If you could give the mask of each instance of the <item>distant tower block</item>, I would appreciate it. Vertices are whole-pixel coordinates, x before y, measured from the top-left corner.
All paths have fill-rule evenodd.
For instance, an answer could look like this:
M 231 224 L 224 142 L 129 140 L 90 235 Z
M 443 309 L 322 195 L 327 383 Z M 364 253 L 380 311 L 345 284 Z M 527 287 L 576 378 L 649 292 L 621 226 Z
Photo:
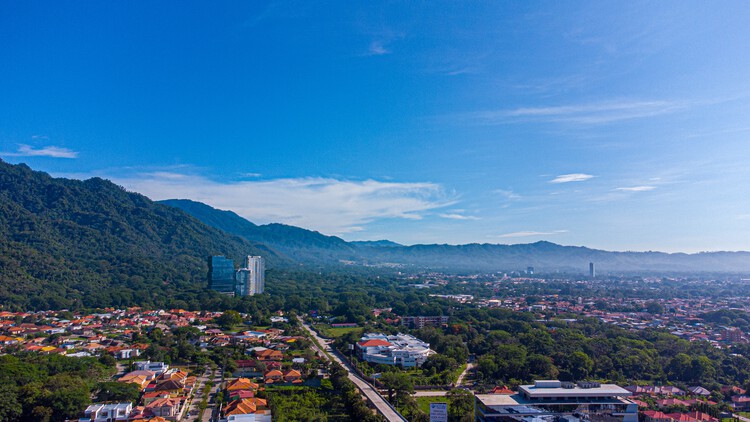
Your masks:
M 528 266 L 527 269 L 527 274 L 532 275 L 534 274 L 534 267 L 532 266 Z
M 590 262 L 589 265 L 589 274 L 591 278 L 595 278 L 596 277 L 595 268 L 595 264 L 592 262 Z

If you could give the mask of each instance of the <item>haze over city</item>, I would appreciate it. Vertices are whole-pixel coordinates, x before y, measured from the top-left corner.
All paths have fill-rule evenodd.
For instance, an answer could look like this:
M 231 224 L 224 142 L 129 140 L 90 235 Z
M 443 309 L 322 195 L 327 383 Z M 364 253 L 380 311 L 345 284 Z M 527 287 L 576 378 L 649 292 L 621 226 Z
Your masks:
M 704 251 L 750 249 L 749 122 L 750 10 L 744 2 L 532 2 L 328 3 L 278 2 L 180 3 L 180 7 L 150 3 L 11 2 L 0 5 L 0 158 L 66 178 L 102 177 L 154 199 L 187 198 L 232 211 L 256 223 L 281 222 L 352 240 L 388 239 L 401 243 L 526 243 L 540 240 L 612 250 Z

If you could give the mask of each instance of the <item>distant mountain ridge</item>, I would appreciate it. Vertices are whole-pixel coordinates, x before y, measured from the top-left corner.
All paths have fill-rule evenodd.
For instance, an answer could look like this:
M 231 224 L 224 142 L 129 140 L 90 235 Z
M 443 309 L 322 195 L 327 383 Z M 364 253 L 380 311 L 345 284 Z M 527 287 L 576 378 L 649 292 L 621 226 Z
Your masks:
M 222 211 L 195 201 L 180 199 L 161 202 L 182 209 L 205 223 L 253 241 L 264 243 L 294 259 L 307 263 L 328 264 L 392 265 L 396 264 L 411 268 L 469 271 L 502 271 L 523 270 L 532 265 L 536 271 L 558 271 L 588 273 L 588 262 L 594 262 L 598 273 L 609 271 L 624 272 L 655 271 L 676 272 L 737 272 L 750 271 L 750 252 L 706 252 L 694 254 L 653 252 L 612 252 L 577 246 L 564 246 L 544 241 L 527 244 L 505 245 L 493 244 L 441 245 L 421 245 L 405 246 L 388 240 L 347 242 L 340 238 L 300 228 L 278 224 L 259 226 L 229 211 Z
M 202 203 L 185 199 L 171 199 L 158 202 L 185 211 L 206 224 L 252 241 L 268 245 L 293 259 L 310 264 L 326 264 L 337 263 L 341 260 L 355 260 L 360 258 L 357 247 L 335 236 L 327 236 L 318 232 L 287 225 L 275 223 L 264 225 L 257 225 L 230 211 L 219 210 Z

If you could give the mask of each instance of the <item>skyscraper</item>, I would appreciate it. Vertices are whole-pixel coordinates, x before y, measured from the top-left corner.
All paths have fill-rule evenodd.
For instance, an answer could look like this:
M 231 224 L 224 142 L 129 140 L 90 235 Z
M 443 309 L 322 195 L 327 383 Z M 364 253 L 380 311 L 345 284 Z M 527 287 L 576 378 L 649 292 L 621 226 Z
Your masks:
M 265 281 L 265 264 L 264 259 L 260 256 L 247 256 L 244 268 L 239 269 L 236 273 L 237 287 L 237 294 L 241 296 L 253 295 L 263 293 Z
M 595 278 L 596 274 L 595 273 L 595 264 L 592 262 L 590 262 L 589 265 L 589 274 L 591 278 Z
M 211 256 L 208 261 L 209 269 L 208 277 L 209 283 L 209 288 L 225 294 L 235 294 L 235 272 L 233 260 L 225 258 L 224 256 Z

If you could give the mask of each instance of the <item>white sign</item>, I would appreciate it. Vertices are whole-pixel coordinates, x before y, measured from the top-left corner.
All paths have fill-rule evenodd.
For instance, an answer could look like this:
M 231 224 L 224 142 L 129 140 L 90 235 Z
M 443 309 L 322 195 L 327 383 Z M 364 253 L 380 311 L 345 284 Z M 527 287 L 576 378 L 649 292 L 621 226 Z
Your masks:
M 430 403 L 430 422 L 447 422 L 448 420 L 447 403 L 441 402 L 436 402 L 434 403 Z

